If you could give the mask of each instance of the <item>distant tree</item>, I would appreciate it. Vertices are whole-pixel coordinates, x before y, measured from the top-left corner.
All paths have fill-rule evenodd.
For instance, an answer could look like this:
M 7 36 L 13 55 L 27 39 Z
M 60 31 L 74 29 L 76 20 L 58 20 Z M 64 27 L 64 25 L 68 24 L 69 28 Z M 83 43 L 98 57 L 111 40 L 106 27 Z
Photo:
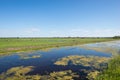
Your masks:
M 18 39 L 19 39 L 19 37 L 15 37 Z
M 113 39 L 120 39 L 120 36 L 114 36 Z

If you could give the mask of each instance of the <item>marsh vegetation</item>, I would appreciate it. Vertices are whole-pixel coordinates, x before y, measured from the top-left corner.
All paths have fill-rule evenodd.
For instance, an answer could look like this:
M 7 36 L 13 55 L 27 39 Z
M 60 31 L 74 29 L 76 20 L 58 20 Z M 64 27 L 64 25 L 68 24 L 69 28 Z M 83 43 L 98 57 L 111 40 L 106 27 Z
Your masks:
M 118 56 L 120 50 L 119 49 L 119 43 L 115 42 L 111 42 L 107 44 L 105 43 L 88 44 L 80 46 L 79 45 L 79 44 L 90 43 L 106 41 L 110 41 L 114 39 L 90 39 L 68 38 L 61 38 L 39 39 L 28 39 L 24 38 L 22 39 L 11 39 L 6 40 L 7 45 L 5 43 L 1 45 L 0 49 L 3 50 L 0 54 L 1 55 L 0 60 L 0 69 L 0 80 L 64 80 L 102 80 L 100 79 L 107 80 L 119 80 L 119 70 L 120 68 L 118 67 L 120 62 L 119 61 L 120 57 L 118 57 L 114 59 L 114 56 Z M 56 48 L 50 49 L 52 48 L 50 47 L 58 47 Z M 9 55 L 6 55 L 8 51 L 9 53 L 10 51 Z M 14 51 L 14 49 L 16 49 L 19 48 L 18 50 Z M 12 43 L 16 40 L 15 44 Z M 59 47 L 61 46 L 67 46 L 65 47 Z M 33 50 L 38 50 L 36 51 L 31 51 Z M 11 53 L 13 52 L 18 52 L 16 53 Z M 78 46 L 73 46 L 73 45 L 77 45 Z
M 89 67 L 92 69 L 90 70 L 85 70 L 83 71 L 87 74 L 86 78 L 89 78 L 87 79 L 92 80 L 96 78 L 100 72 L 102 70 L 107 68 L 107 62 L 111 59 L 109 57 L 105 57 L 91 56 L 85 56 L 74 55 L 70 56 L 64 57 L 60 59 L 53 64 L 58 65 L 65 66 L 69 65 L 67 66 L 72 65 L 81 65 L 85 67 Z
M 108 64 L 106 69 L 102 69 L 100 73 L 98 73 L 100 74 L 96 76 L 95 80 L 119 80 L 120 78 L 120 66 L 119 68 L 120 64 L 120 44 L 119 46 L 120 42 L 120 41 L 115 41 L 117 42 L 112 41 L 114 42 L 108 43 L 109 42 L 95 44 L 91 45 L 88 46 L 84 45 L 84 48 L 90 49 L 102 52 L 108 52 L 112 54 L 113 55 L 109 62 L 106 64 Z
M 119 55 L 115 57 L 110 61 L 109 60 L 108 67 L 108 68 L 103 70 L 96 78 L 95 80 L 120 80 L 120 55 Z
M 29 66 L 25 67 L 22 66 L 18 67 L 14 67 L 8 70 L 0 75 L 0 80 L 73 80 L 74 77 L 80 77 L 74 73 L 70 70 L 55 72 L 51 72 L 50 74 L 46 75 L 42 75 L 38 74 L 34 75 L 29 75 L 28 73 L 34 69 L 34 67 L 33 66 Z
M 71 65 L 81 65 L 85 66 L 96 67 L 96 69 L 99 65 L 100 67 L 100 64 L 106 63 L 110 58 L 105 57 L 91 56 L 83 56 L 77 55 L 74 55 L 70 56 L 64 57 L 60 59 L 53 64 L 58 65 L 64 65 L 62 66 Z

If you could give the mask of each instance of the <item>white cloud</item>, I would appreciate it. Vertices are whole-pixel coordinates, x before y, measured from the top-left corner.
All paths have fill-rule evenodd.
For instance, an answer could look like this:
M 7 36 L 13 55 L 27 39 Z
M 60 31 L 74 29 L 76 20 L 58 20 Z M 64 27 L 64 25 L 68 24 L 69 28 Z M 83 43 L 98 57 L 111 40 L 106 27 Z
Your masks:
M 111 37 L 116 35 L 120 35 L 120 30 L 119 32 L 120 29 L 74 29 L 70 31 L 71 35 L 74 36 L 88 37 L 98 37 L 96 36 L 101 37 L 107 37 L 105 36 Z
M 1 29 L 0 32 L 0 37 L 30 37 L 39 36 L 41 32 L 42 31 L 38 28 L 24 28 L 20 29 L 14 29 L 16 30 L 12 29 Z
M 69 37 L 67 36 L 76 37 L 111 37 L 116 35 L 120 35 L 120 30 L 119 32 L 120 29 L 68 29 L 66 30 L 54 30 L 46 32 L 47 34 L 47 36 L 58 37 Z
M 29 29 L 25 29 L 24 32 L 28 34 L 31 34 L 40 32 L 40 29 L 36 28 L 27 28 Z
M 0 30 L 0 37 L 69 37 L 67 36 L 76 37 L 111 37 L 116 35 L 120 35 L 120 29 L 66 29 L 68 30 L 64 29 L 63 30 L 61 29 L 58 30 L 58 29 L 51 30 L 53 29 L 49 30 L 43 29 L 41 30 L 40 28 L 32 27 L 30 28 L 19 29 L 17 30 L 11 29 L 7 30 L 9 29 Z

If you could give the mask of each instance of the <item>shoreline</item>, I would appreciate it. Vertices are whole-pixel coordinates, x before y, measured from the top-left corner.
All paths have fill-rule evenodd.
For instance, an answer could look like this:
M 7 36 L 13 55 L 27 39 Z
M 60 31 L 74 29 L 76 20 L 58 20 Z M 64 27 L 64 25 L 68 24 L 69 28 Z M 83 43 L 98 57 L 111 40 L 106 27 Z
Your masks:
M 74 41 L 73 42 L 68 39 L 66 39 L 66 42 L 60 43 L 57 42 L 53 44 L 49 44 L 45 43 L 41 45 L 35 45 L 37 46 L 32 45 L 28 46 L 25 46 L 21 47 L 23 46 L 11 47 L 1 49 L 0 47 L 1 52 L 0 50 L 0 56 L 5 55 L 12 54 L 13 53 L 28 52 L 32 52 L 36 50 L 41 50 L 55 48 L 63 47 L 68 46 L 74 46 L 88 44 L 96 43 L 101 42 L 115 41 L 119 39 L 95 39 L 89 40 L 89 38 L 87 42 L 86 40 L 85 42 L 86 38 L 85 40 L 83 39 L 74 39 L 76 40 Z M 84 41 L 83 41 L 81 40 L 84 40 Z

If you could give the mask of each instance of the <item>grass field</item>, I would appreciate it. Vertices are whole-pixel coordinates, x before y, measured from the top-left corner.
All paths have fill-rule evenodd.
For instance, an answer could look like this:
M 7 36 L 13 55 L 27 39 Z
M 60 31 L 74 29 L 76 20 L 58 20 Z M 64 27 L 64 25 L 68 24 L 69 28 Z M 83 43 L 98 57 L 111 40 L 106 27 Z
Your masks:
M 111 41 L 116 39 L 108 38 L 0 38 L 0 55 L 2 55 L 8 53 L 16 52 L 25 51 L 38 50 L 42 49 L 55 47 L 66 46 L 79 45 L 81 44 L 94 43 L 98 42 Z
M 101 74 L 99 74 L 95 80 L 120 80 L 120 55 L 119 55 L 115 57 L 108 63 L 108 68 L 104 70 Z

